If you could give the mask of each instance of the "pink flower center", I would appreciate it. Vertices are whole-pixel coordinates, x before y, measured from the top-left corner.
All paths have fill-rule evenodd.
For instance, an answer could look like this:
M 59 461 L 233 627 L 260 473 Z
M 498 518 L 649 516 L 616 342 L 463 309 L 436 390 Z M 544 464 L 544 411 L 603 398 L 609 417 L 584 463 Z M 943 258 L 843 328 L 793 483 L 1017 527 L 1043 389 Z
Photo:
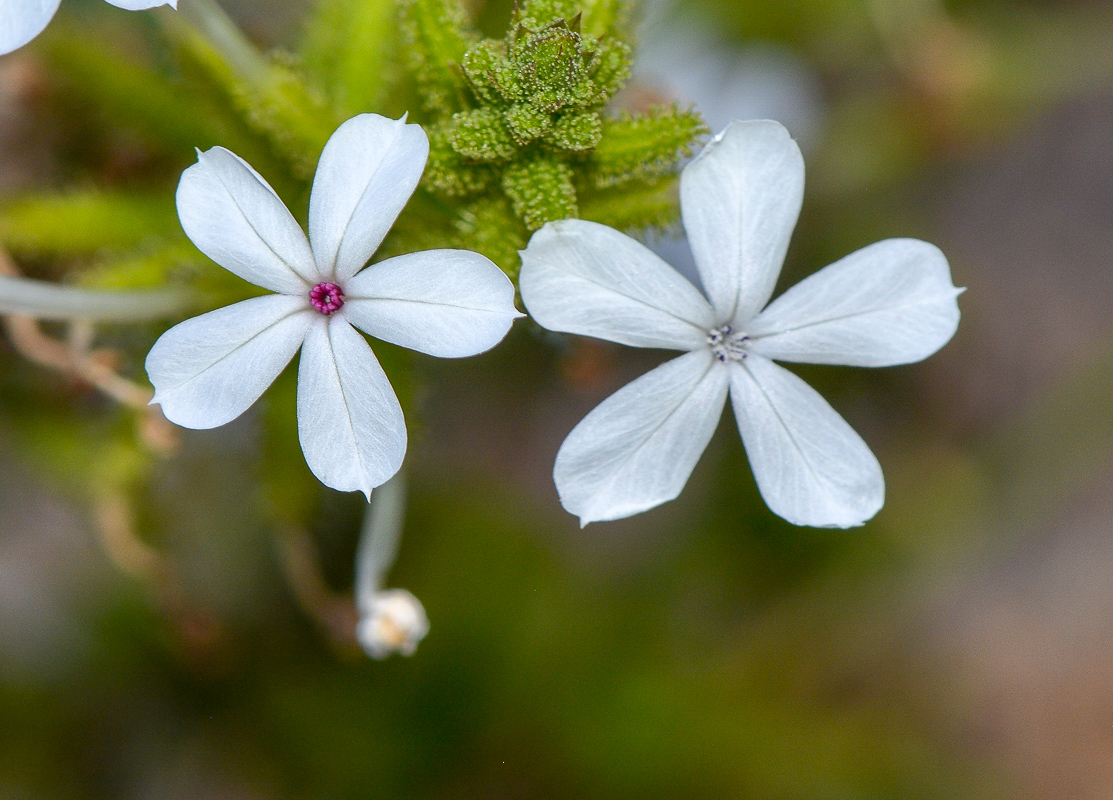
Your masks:
M 326 282 L 317 284 L 309 291 L 309 299 L 311 304 L 316 310 L 325 315 L 331 315 L 340 309 L 344 304 L 344 293 L 338 285 Z

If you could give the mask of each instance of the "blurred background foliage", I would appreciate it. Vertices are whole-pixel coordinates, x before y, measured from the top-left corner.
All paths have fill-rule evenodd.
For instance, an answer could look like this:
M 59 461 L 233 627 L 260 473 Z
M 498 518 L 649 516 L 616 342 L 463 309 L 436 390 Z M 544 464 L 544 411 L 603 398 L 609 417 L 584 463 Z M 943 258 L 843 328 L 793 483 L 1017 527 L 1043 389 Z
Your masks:
M 577 24 L 569 2 L 386 0 L 227 0 L 236 28 L 214 24 L 209 0 L 181 0 L 181 10 L 126 14 L 94 0 L 67 0 L 36 43 L 0 60 L 0 245 L 23 275 L 99 288 L 183 287 L 201 311 L 257 291 L 206 261 L 179 230 L 172 190 L 197 149 L 224 145 L 252 163 L 303 220 L 317 153 L 340 120 L 368 110 L 427 124 L 435 145 L 429 174 L 378 256 L 437 246 L 473 246 L 514 275 L 517 251 L 540 220 L 571 211 L 640 233 L 683 270 L 692 266 L 674 219 L 676 161 L 733 116 L 782 119 L 805 147 L 809 190 L 781 286 L 884 236 L 923 236 L 950 254 L 965 314 L 958 339 L 929 363 L 881 371 L 800 367 L 878 452 L 889 482 L 887 508 L 861 531 L 816 531 L 783 524 L 760 502 L 729 413 L 680 500 L 631 520 L 579 528 L 559 507 L 548 471 L 563 435 L 602 398 L 661 357 L 546 333 L 524 319 L 497 350 L 462 362 L 441 362 L 375 344 L 405 407 L 410 431 L 410 514 L 392 582 L 423 600 L 433 626 L 414 658 L 369 662 L 352 640 L 351 570 L 365 502 L 321 488 L 306 469 L 296 438 L 292 368 L 243 419 L 211 432 L 174 431 L 132 399 L 144 387 L 143 356 L 168 323 L 86 326 L 8 321 L 0 378 L 0 798 L 786 798 L 1102 798 L 1113 783 L 1110 596 L 1113 337 L 1108 311 L 1113 230 L 1113 10 L 1108 3 L 987 0 L 649 0 L 638 8 L 586 0 Z M 599 95 L 566 97 L 538 113 L 447 62 L 505 55 L 558 17 L 567 21 L 548 30 L 585 61 L 579 76 L 599 76 L 595 52 L 618 53 Z M 564 186 L 565 206 L 526 210 L 533 169 Z M 541 13 L 517 39 L 513 22 Z M 545 140 L 570 117 L 566 138 Z

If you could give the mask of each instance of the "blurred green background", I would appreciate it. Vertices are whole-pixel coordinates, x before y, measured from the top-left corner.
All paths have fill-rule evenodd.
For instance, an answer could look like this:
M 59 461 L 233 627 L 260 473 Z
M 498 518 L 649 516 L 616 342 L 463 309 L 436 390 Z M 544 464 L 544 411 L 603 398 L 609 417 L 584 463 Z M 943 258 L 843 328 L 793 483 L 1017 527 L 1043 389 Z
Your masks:
M 80 382 L 29 362 L 6 341 L 0 346 L 0 798 L 744 798 L 790 800 L 1113 797 L 1113 235 L 1113 9 L 1108 2 L 873 0 L 677 0 L 641 8 L 635 78 L 616 103 L 632 109 L 670 98 L 695 103 L 715 131 L 733 116 L 781 118 L 806 149 L 808 192 L 780 289 L 852 250 L 888 236 L 920 236 L 942 246 L 965 293 L 958 336 L 927 363 L 885 370 L 796 367 L 863 434 L 886 469 L 888 504 L 866 527 L 845 532 L 792 528 L 761 503 L 729 412 L 680 499 L 631 520 L 580 527 L 560 508 L 549 472 L 562 437 L 599 401 L 665 356 L 544 332 L 524 319 L 495 351 L 457 363 L 420 357 L 398 375 L 411 429 L 409 518 L 390 585 L 408 588 L 425 604 L 433 628 L 413 657 L 371 662 L 351 642 L 348 593 L 364 501 L 317 487 L 301 462 L 292 422 L 294 375 L 290 369 L 249 414 L 220 430 L 184 433 L 164 457 L 136 447 L 135 418 Z M 197 81 L 166 46 L 152 13 L 131 15 L 92 0 L 68 0 L 40 41 L 0 60 L 0 241 L 27 275 L 97 282 L 103 264 L 178 265 L 184 245 L 172 209 L 172 186 L 197 147 L 225 143 L 284 190 L 280 153 L 258 146 L 243 123 L 208 112 Z M 228 0 L 225 6 L 254 42 L 296 61 L 310 5 L 300 0 Z M 142 382 L 142 358 L 165 324 L 98 330 L 119 371 Z M 511 4 L 479 0 L 468 7 L 485 34 L 504 31 Z M 690 258 L 676 235 L 657 235 L 654 243 L 682 269 Z M 161 107 L 137 89 L 147 71 L 165 77 Z M 212 270 L 213 294 L 239 292 Z

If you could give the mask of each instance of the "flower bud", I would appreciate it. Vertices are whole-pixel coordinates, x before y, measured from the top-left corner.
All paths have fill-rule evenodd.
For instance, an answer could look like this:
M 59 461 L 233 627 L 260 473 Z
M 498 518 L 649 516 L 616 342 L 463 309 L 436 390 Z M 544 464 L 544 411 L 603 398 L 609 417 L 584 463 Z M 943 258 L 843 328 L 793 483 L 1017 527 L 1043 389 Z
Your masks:
M 408 656 L 414 653 L 418 644 L 429 631 L 429 622 L 422 604 L 412 593 L 403 589 L 392 589 L 378 592 L 372 598 L 370 612 L 363 615 L 357 626 L 356 635 L 359 642 L 369 656 L 375 659 L 383 659 L 396 652 Z

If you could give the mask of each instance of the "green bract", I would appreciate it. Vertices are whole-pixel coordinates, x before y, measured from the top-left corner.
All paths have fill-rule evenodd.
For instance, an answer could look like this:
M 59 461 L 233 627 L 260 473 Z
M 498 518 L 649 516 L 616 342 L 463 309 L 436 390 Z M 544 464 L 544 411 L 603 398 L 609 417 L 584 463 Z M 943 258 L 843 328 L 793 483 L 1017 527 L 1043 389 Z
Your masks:
M 632 52 L 624 34 L 625 3 L 617 0 L 576 3 L 565 0 L 529 0 L 516 9 L 506 36 L 500 39 L 482 39 L 468 27 L 465 16 L 455 0 L 406 0 L 401 5 L 402 25 L 412 73 L 429 123 L 431 154 L 422 187 L 442 203 L 455 209 L 457 245 L 482 251 L 514 275 L 518 266 L 517 250 L 524 246 L 529 233 L 554 220 L 582 216 L 620 228 L 664 227 L 676 219 L 676 205 L 671 192 L 677 162 L 706 130 L 696 112 L 668 106 L 616 116 L 605 110 L 629 77 Z M 623 186 L 622 203 L 614 203 L 608 189 Z

